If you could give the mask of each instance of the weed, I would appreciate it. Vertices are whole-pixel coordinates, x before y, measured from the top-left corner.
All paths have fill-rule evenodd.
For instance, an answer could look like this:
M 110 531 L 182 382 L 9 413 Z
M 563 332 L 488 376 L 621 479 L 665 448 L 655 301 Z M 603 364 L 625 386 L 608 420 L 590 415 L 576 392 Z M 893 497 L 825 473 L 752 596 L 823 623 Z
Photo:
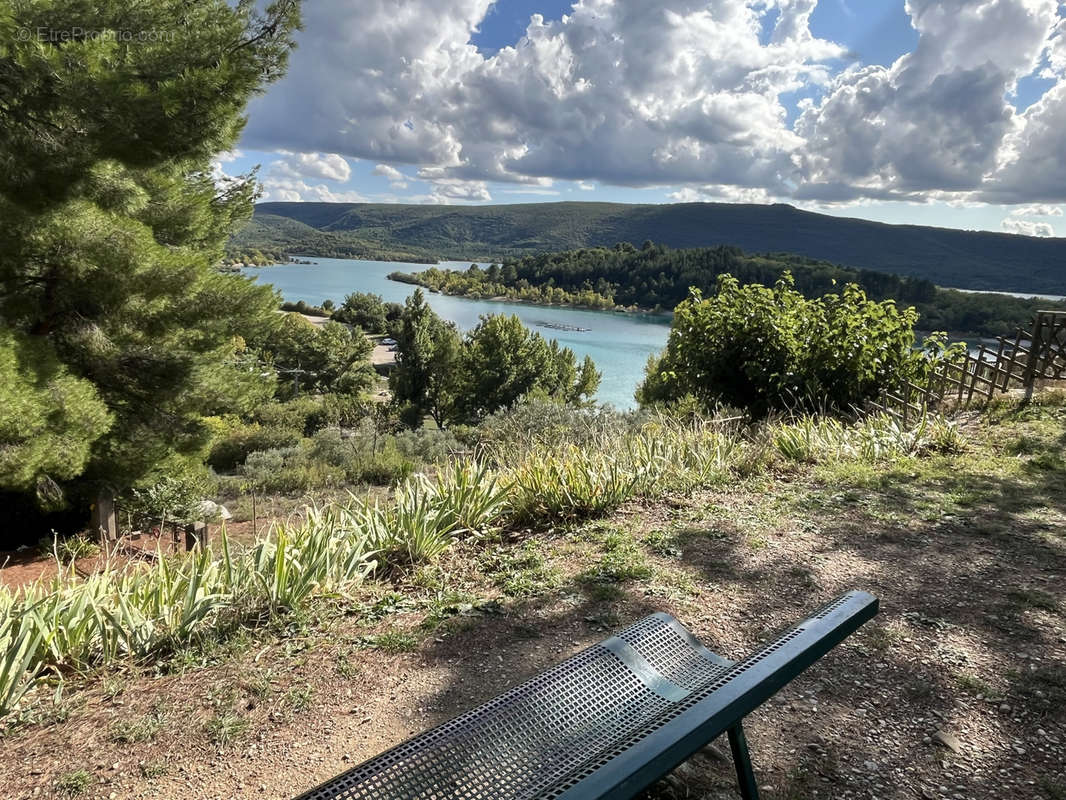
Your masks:
M 644 545 L 654 553 L 662 557 L 680 559 L 683 553 L 678 541 L 679 537 L 662 530 L 655 530 L 648 533 L 643 540 Z
M 127 682 L 124 677 L 117 675 L 108 675 L 103 678 L 102 689 L 103 694 L 107 699 L 112 700 L 123 694 L 127 687 Z
M 516 597 L 529 597 L 539 595 L 560 584 L 560 575 L 546 559 L 543 552 L 544 546 L 539 540 L 528 539 L 518 548 L 499 547 L 488 555 L 485 562 L 494 582 L 506 595 Z
M 1055 597 L 1042 590 L 1030 588 L 1020 588 L 1009 592 L 1007 596 L 1014 603 L 1025 608 L 1036 608 L 1051 612 L 1058 612 L 1059 604 Z
M 607 534 L 604 538 L 603 545 L 604 553 L 597 564 L 582 573 L 578 578 L 586 582 L 609 583 L 618 583 L 634 580 L 643 580 L 651 577 L 652 569 L 644 560 L 643 555 L 630 534 L 616 531 Z
M 208 721 L 205 726 L 205 731 L 211 742 L 217 746 L 220 751 L 225 749 L 238 740 L 246 733 L 249 723 L 247 719 L 229 709 L 225 710 L 219 709 Z
M 284 700 L 284 705 L 295 713 L 303 713 L 310 709 L 312 705 L 314 690 L 310 684 L 303 684 L 303 685 L 291 687 L 286 693 Z
M 349 650 L 345 650 L 337 653 L 335 667 L 336 673 L 342 678 L 346 680 L 352 680 L 359 674 L 360 670 L 359 663 L 353 659 L 353 653 Z
M 134 721 L 121 721 L 112 725 L 109 734 L 112 741 L 122 744 L 128 744 L 145 742 L 154 739 L 164 724 L 164 716 L 160 711 L 156 710 Z
M 374 648 L 387 653 L 397 653 L 410 652 L 416 650 L 418 646 L 418 641 L 416 637 L 410 634 L 399 631 L 389 631 L 367 638 L 368 644 Z
M 70 797 L 76 797 L 85 793 L 92 784 L 92 776 L 86 769 L 80 769 L 65 774 L 58 778 L 55 785 L 56 790 L 61 794 Z
M 962 673 L 954 677 L 958 687 L 963 691 L 967 693 L 991 699 L 1001 696 L 992 686 L 978 676 L 968 673 Z
M 166 774 L 168 770 L 167 763 L 160 761 L 152 761 L 148 762 L 141 762 L 139 765 L 139 770 L 142 777 L 148 780 L 151 780 L 162 776 Z

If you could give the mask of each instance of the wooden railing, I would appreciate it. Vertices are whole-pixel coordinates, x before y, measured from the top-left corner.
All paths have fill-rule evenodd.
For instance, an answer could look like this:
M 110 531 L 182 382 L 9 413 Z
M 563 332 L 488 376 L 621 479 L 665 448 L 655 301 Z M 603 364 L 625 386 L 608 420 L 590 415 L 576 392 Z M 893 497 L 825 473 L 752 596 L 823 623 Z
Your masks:
M 906 425 L 930 411 L 962 410 L 989 401 L 996 393 L 1004 393 L 1016 388 L 1024 388 L 1026 400 L 1030 399 L 1036 382 L 1066 380 L 1066 311 L 1038 311 L 1031 331 L 1019 329 L 1013 337 L 998 337 L 998 347 L 993 349 L 982 345 L 976 355 L 966 353 L 956 361 L 945 361 L 931 377 L 926 387 L 907 381 L 894 391 L 884 390 L 877 399 L 868 401 L 865 408 L 866 413 L 887 413 Z

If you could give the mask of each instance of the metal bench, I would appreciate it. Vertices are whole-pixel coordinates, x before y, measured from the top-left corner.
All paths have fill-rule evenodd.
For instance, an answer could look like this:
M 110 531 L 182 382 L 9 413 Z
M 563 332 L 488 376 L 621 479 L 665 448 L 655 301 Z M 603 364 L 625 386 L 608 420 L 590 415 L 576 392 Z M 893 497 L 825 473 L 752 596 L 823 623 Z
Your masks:
M 304 794 L 298 800 L 406 800 L 558 798 L 562 800 L 631 799 L 724 732 L 728 734 L 742 798 L 754 800 L 759 796 L 742 727 L 743 718 L 877 613 L 878 600 L 865 592 L 851 592 L 838 598 L 741 661 L 733 663 L 709 651 L 671 615 L 656 613 L 471 711 L 399 745 Z

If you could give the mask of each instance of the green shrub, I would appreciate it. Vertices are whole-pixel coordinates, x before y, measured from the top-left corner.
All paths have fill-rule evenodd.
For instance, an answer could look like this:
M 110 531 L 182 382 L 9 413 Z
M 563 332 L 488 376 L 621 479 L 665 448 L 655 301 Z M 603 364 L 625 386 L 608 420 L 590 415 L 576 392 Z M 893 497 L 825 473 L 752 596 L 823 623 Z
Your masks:
M 426 427 L 404 431 L 396 435 L 393 441 L 398 452 L 409 459 L 423 463 L 442 463 L 457 452 L 466 449 L 452 430 L 442 430 Z
M 925 351 L 916 349 L 913 329 L 918 314 L 911 308 L 899 310 L 892 301 L 872 302 L 856 284 L 846 285 L 841 293 L 810 300 L 794 290 L 792 276 L 787 272 L 772 289 L 756 284 L 743 286 L 729 275 L 720 276 L 716 295 L 705 300 L 697 289 L 676 310 L 666 352 L 649 360 L 646 379 L 636 394 L 643 405 L 675 402 L 691 394 L 707 409 L 726 403 L 762 417 L 772 411 L 849 411 L 885 387 L 896 387 L 906 380 L 923 381 L 932 359 L 943 355 L 942 338 L 927 339 Z
M 523 453 L 538 447 L 568 445 L 584 448 L 599 442 L 606 437 L 618 437 L 638 426 L 643 418 L 640 414 L 619 412 L 609 407 L 584 407 L 543 400 L 531 400 L 490 415 L 484 419 L 474 432 L 476 444 L 503 463 L 510 462 L 515 452 Z
M 326 428 L 316 434 L 313 438 L 309 457 L 312 463 L 323 463 L 342 470 L 346 480 L 355 483 L 368 483 L 378 485 L 391 485 L 409 476 L 414 472 L 415 464 L 399 452 L 392 437 L 375 432 L 369 420 L 364 420 L 360 427 L 353 430 L 343 430 L 336 428 Z
M 394 484 L 407 478 L 413 474 L 415 469 L 415 464 L 390 447 L 385 451 L 373 454 L 349 468 L 347 475 L 350 481 L 386 486 Z
M 249 454 L 256 451 L 263 451 L 295 446 L 300 442 L 301 436 L 300 432 L 291 428 L 264 427 L 256 423 L 234 425 L 216 440 L 211 449 L 206 462 L 215 470 L 226 471 L 231 470 L 244 462 Z

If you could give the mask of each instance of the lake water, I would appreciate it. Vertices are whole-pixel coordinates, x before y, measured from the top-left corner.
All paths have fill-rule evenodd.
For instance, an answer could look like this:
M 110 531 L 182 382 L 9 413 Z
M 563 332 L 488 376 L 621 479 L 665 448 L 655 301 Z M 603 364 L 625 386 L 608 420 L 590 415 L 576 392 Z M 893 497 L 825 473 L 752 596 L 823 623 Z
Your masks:
M 464 331 L 474 328 L 483 314 L 515 314 L 531 329 L 572 349 L 580 359 L 589 354 L 603 375 L 596 399 L 620 409 L 635 408 L 634 391 L 643 378 L 644 367 L 649 356 L 664 349 L 669 331 L 669 319 L 663 315 L 605 312 L 488 301 L 439 295 L 426 291 L 427 302 L 440 316 L 455 323 Z M 303 300 L 315 306 L 329 298 L 339 305 L 346 294 L 357 291 L 378 294 L 386 301 L 403 302 L 417 287 L 388 280 L 387 275 L 393 271 L 414 272 L 426 269 L 429 265 L 308 257 L 302 257 L 314 263 L 310 265 L 287 264 L 260 268 L 245 268 L 243 272 L 261 282 L 273 284 L 288 302 Z M 582 332 L 547 328 L 540 322 L 589 329 Z M 440 268 L 466 269 L 471 262 L 441 262 Z

